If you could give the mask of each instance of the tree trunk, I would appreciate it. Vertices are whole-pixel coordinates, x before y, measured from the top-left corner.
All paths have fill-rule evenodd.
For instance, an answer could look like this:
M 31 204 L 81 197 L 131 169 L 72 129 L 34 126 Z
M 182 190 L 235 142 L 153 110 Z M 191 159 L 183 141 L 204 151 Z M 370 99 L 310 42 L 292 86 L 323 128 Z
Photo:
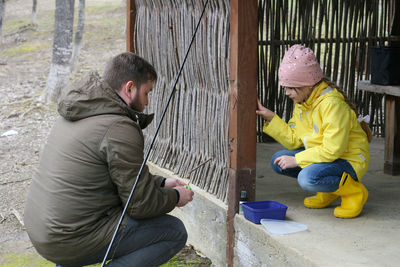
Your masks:
M 73 50 L 71 65 L 73 71 L 74 70 L 77 64 L 80 52 L 81 44 L 84 30 L 85 20 L 85 0 L 79 0 L 79 4 L 78 21 L 76 30 L 75 35 Z
M 71 65 L 70 67 L 72 52 L 73 22 L 74 20 L 74 0 L 56 0 L 55 17 L 55 24 L 53 46 L 52 62 L 50 68 L 50 72 L 47 80 L 45 92 L 41 100 L 48 102 L 52 101 L 56 102 L 60 95 L 62 89 L 68 82 L 71 71 Z
M 2 39 L 2 30 L 3 22 L 5 15 L 5 0 L 0 0 L 0 42 Z
M 36 25 L 38 24 L 37 21 L 37 0 L 33 0 L 32 7 L 32 14 L 31 21 L 32 25 Z

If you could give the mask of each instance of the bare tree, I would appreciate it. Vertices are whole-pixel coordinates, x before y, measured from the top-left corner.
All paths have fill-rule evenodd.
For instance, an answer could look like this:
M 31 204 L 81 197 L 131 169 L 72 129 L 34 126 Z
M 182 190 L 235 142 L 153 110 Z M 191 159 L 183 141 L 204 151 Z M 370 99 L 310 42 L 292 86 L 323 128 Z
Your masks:
M 45 91 L 40 100 L 47 102 L 53 101 L 57 101 L 60 95 L 61 90 L 67 83 L 69 79 L 71 71 L 71 65 L 70 67 L 72 52 L 73 24 L 74 18 L 74 0 L 56 0 L 55 17 L 55 22 L 53 46 L 52 63 L 51 62 L 50 70 L 46 85 Z
M 85 0 L 79 0 L 79 1 L 78 22 L 75 34 L 73 50 L 71 65 L 72 70 L 75 69 L 78 59 L 80 52 L 80 51 L 82 40 L 84 30 L 85 20 Z
M 0 0 L 0 42 L 2 39 L 2 32 L 3 20 L 5 16 L 5 0 Z
M 36 25 L 38 24 L 37 21 L 37 0 L 33 0 L 32 6 L 32 10 L 31 23 L 32 25 Z

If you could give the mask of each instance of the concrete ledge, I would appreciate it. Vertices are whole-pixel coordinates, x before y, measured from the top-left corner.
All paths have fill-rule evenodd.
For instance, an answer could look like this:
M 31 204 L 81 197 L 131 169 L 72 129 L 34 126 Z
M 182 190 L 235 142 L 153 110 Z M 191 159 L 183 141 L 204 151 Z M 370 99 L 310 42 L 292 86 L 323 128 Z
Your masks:
M 184 207 L 180 208 L 175 208 L 170 214 L 177 217 L 183 221 L 189 234 L 188 239 L 188 243 L 194 246 L 195 249 L 209 258 L 215 266 L 226 266 L 226 246 L 227 242 L 226 229 L 227 205 L 212 195 L 205 192 L 196 186 L 190 185 L 194 193 L 194 200 Z M 170 171 L 162 168 L 152 163 L 148 163 L 151 173 L 171 178 L 177 178 L 183 180 L 187 183 L 188 179 L 182 179 Z
M 249 221 L 241 215 L 235 215 L 235 249 L 234 266 L 283 266 L 287 267 L 294 266 L 317 266 L 308 260 L 299 252 L 289 247 L 282 244 L 267 233 L 262 225 L 255 224 Z

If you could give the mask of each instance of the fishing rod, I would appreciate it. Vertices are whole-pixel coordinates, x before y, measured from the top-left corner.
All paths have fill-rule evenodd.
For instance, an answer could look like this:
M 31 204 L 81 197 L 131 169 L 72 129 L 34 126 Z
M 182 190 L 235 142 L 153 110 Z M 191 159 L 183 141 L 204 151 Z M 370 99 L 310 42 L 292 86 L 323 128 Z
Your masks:
M 132 198 L 133 194 L 135 190 L 141 174 L 145 166 L 150 154 L 164 118 L 166 114 L 167 109 L 172 99 L 174 93 L 176 89 L 177 84 L 182 72 L 190 50 L 193 43 L 199 27 L 201 21 L 207 5 L 210 0 L 206 0 L 202 12 L 198 21 L 190 43 L 188 47 L 183 61 L 181 65 L 173 86 L 165 107 L 162 114 L 154 135 L 152 140 L 147 151 L 135 181 L 121 215 L 105 255 L 101 265 L 101 267 L 104 267 L 105 263 L 110 252 L 112 246 L 115 240 L 115 238 L 120 228 L 122 222 L 127 210 L 129 204 Z

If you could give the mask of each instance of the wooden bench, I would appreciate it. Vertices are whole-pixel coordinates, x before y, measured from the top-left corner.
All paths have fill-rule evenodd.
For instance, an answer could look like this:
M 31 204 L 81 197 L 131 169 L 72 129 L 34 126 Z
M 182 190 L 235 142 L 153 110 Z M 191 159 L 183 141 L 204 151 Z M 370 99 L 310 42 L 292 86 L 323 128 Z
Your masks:
M 400 175 L 400 86 L 388 86 L 373 84 L 371 84 L 369 80 L 363 80 L 358 82 L 358 89 L 375 93 L 385 94 L 386 109 L 385 116 L 385 142 L 384 169 L 384 173 L 392 175 Z

